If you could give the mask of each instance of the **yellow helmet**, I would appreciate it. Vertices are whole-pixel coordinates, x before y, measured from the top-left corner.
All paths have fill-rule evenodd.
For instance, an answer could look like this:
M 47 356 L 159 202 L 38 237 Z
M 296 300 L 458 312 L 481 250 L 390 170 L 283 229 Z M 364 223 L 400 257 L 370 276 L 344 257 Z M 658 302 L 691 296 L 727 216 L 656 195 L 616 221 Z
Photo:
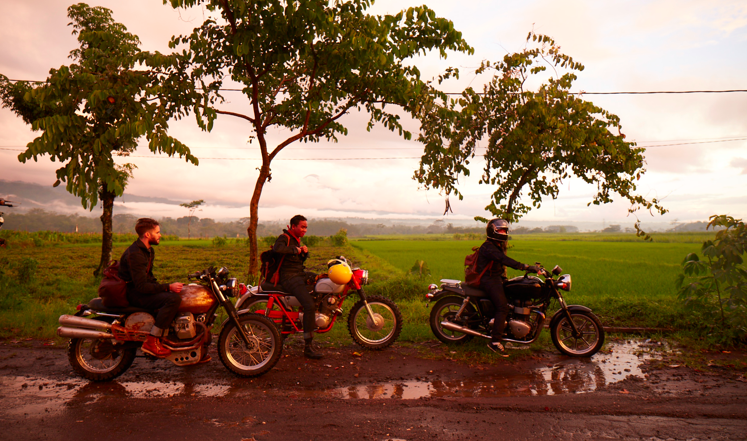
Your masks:
M 339 263 L 331 265 L 328 271 L 328 275 L 331 281 L 338 285 L 345 285 L 351 280 L 352 276 L 352 271 L 347 263 L 339 261 Z

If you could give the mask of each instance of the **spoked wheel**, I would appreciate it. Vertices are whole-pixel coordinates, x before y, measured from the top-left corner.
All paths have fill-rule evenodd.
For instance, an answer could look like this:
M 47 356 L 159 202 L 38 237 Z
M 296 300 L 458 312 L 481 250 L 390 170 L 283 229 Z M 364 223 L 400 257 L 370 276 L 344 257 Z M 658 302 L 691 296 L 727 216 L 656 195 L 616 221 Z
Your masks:
M 228 321 L 220 333 L 218 350 L 221 361 L 231 372 L 243 377 L 256 377 L 269 371 L 279 360 L 282 350 L 280 335 L 275 324 L 266 317 L 251 313 L 242 313 L 239 317 L 239 321 L 249 338 L 248 346 L 243 340 L 239 330 L 232 321 Z
M 601 323 L 597 317 L 592 313 L 583 311 L 575 311 L 570 313 L 572 319 L 578 333 L 574 333 L 573 329 L 567 316 L 561 312 L 552 322 L 550 328 L 552 341 L 559 351 L 569 356 L 590 357 L 600 350 L 604 342 L 604 331 Z
M 348 328 L 352 338 L 358 344 L 367 349 L 380 350 L 392 345 L 398 337 L 402 328 L 402 316 L 396 304 L 387 298 L 380 296 L 367 296 L 367 302 L 371 309 L 373 316 L 369 312 L 364 301 L 360 300 L 352 307 L 348 319 Z
M 462 305 L 463 299 L 456 297 L 446 297 L 437 302 L 431 311 L 429 320 L 432 331 L 437 338 L 444 343 L 449 344 L 462 344 L 472 339 L 472 335 L 450 330 L 442 327 L 441 322 L 451 322 L 461 326 L 465 326 L 462 320 L 457 320 L 456 315 Z M 463 315 L 470 318 L 476 311 L 472 305 L 468 304 Z
M 68 354 L 69 361 L 74 371 L 81 376 L 91 381 L 110 381 L 125 372 L 132 364 L 135 358 L 136 351 L 135 347 L 126 347 L 122 344 L 115 344 L 114 339 L 106 339 L 72 338 L 69 343 Z

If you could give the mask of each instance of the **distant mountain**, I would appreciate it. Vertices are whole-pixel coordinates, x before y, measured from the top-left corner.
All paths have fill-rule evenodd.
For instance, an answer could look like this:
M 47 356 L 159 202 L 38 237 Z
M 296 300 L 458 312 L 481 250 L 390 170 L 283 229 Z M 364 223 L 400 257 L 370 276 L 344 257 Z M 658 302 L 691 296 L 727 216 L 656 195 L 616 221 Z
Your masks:
M 79 212 L 82 207 L 80 199 L 68 193 L 63 185 L 56 187 L 18 181 L 8 181 L 0 179 L 0 197 L 13 201 L 14 205 L 13 211 L 26 212 L 31 209 L 37 208 L 64 213 Z M 182 202 L 159 197 L 146 197 L 125 193 L 122 197 L 117 199 L 120 202 L 148 202 L 172 205 L 178 205 Z

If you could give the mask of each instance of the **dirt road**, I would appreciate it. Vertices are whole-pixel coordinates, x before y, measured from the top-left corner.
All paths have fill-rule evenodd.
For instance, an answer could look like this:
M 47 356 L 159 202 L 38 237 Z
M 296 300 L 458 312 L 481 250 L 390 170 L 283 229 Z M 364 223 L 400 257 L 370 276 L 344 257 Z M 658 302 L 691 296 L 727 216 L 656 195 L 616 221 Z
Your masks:
M 435 341 L 416 345 L 398 345 L 381 352 L 362 351 L 356 346 L 323 348 L 325 359 L 310 362 L 301 356 L 301 342 L 287 341 L 281 362 L 269 373 L 253 381 L 235 377 L 224 368 L 214 352 L 211 364 L 181 369 L 166 362 L 138 358 L 131 369 L 111 383 L 90 383 L 74 376 L 63 349 L 37 342 L 0 343 L 0 440 L 102 440 L 117 439 L 262 440 L 360 440 L 554 439 L 747 440 L 747 386 L 743 371 L 724 369 L 705 373 L 681 367 L 647 369 L 646 356 L 624 344 L 612 345 L 612 353 L 596 355 L 592 360 L 576 360 L 548 352 L 520 362 L 509 359 L 494 365 L 461 363 L 449 360 L 450 351 Z

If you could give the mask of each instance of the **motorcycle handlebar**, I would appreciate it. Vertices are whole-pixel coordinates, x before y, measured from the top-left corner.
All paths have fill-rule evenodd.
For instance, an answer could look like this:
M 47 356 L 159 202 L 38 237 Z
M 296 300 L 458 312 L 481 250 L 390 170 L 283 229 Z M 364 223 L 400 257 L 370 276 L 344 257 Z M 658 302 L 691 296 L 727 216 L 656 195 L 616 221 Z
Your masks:
M 188 279 L 197 279 L 201 277 L 203 273 L 202 271 L 198 271 L 190 274 L 188 274 Z

